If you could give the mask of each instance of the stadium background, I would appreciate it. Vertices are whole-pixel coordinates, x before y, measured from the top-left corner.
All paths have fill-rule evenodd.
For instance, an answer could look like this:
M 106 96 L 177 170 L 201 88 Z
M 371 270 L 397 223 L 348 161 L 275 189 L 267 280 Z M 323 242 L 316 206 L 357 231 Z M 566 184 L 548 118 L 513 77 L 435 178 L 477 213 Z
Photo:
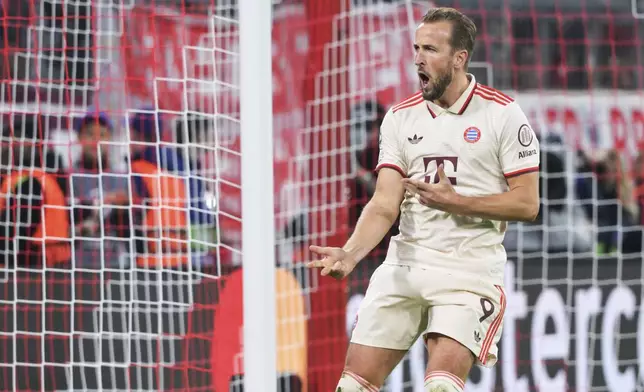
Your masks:
M 374 166 L 373 131 L 379 117 L 376 103 L 386 108 L 410 95 L 416 87 L 409 39 L 416 22 L 431 4 L 455 6 L 473 18 L 480 30 L 471 68 L 478 80 L 516 98 L 530 118 L 542 144 L 542 210 L 536 223 L 512 225 L 505 242 L 509 255 L 507 286 L 508 301 L 500 364 L 492 371 L 474 370 L 467 391 L 643 391 L 644 343 L 642 241 L 642 149 L 644 145 L 644 109 L 642 97 L 642 45 L 644 4 L 636 0 L 523 0 L 349 1 L 284 0 L 275 5 L 273 41 L 276 225 L 279 300 L 278 361 L 284 391 L 331 391 L 336 383 L 356 308 L 373 267 L 384 258 L 380 246 L 346 283 L 320 279 L 300 267 L 310 256 L 305 249 L 309 243 L 341 245 L 369 192 L 368 170 Z M 236 8 L 232 0 L 69 0 L 1 0 L 0 100 L 3 126 L 31 113 L 39 116 L 41 147 L 60 156 L 60 165 L 49 169 L 64 178 L 74 171 L 80 148 L 72 120 L 96 109 L 108 115 L 114 127 L 111 154 L 116 169 L 128 173 L 123 159 L 131 126 L 126 119 L 140 112 L 159 118 L 158 130 L 165 145 L 177 146 L 172 127 L 181 116 L 203 114 L 213 123 L 192 147 L 203 167 L 188 176 L 206 181 L 211 215 L 216 218 L 216 236 L 206 240 L 211 257 L 174 270 L 144 270 L 128 262 L 127 255 L 106 256 L 107 229 L 91 239 L 77 236 L 74 243 L 92 242 L 94 247 L 76 246 L 74 263 L 67 268 L 0 267 L 0 390 L 225 390 L 237 388 L 241 366 L 241 280 L 239 251 L 241 223 Z M 388 381 L 388 391 L 422 391 L 425 353 L 418 344 Z M 70 197 L 70 208 L 81 202 Z

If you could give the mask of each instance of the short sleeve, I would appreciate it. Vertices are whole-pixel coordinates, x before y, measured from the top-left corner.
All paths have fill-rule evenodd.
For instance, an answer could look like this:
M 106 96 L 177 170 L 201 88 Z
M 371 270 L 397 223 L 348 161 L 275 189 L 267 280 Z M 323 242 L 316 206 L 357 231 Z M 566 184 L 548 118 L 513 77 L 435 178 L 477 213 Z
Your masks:
M 378 165 L 375 170 L 378 171 L 385 167 L 393 169 L 399 172 L 403 177 L 407 177 L 407 168 L 403 158 L 404 158 L 398 135 L 399 129 L 391 110 L 386 113 L 380 128 Z
M 538 171 L 540 162 L 540 151 L 539 142 L 525 115 L 516 102 L 507 106 L 503 125 L 501 131 L 499 154 L 500 164 L 505 177 L 507 178 L 530 172 Z

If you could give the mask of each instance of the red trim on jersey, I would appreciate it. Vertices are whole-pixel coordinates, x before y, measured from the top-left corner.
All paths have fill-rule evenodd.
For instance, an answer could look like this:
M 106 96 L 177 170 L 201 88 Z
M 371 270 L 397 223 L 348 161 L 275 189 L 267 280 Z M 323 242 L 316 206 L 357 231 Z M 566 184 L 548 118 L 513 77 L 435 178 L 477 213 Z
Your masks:
M 392 109 L 392 110 L 394 113 L 402 109 L 415 106 L 425 101 L 424 100 L 422 97 L 419 97 L 419 98 L 413 101 L 411 101 L 403 105 L 400 105 Z
M 351 371 L 345 369 L 344 373 L 348 376 L 352 378 L 357 382 L 368 392 L 378 392 L 379 390 L 380 389 L 370 383 L 362 377 Z
M 462 115 L 466 109 L 469 105 L 475 92 L 477 88 L 477 85 L 475 85 L 472 89 L 468 97 L 464 103 L 461 109 L 459 110 L 458 115 Z
M 444 377 L 449 379 L 453 381 L 460 389 L 464 389 L 465 384 L 464 383 L 459 377 L 451 373 L 444 371 L 432 371 L 427 374 L 425 378 L 425 382 L 434 377 Z
M 476 86 L 478 87 L 477 94 L 478 95 L 484 98 L 498 103 L 504 106 L 514 101 L 513 99 L 497 90 L 496 90 L 480 84 Z
M 491 87 L 477 83 L 477 86 L 482 90 L 490 93 L 499 95 L 502 98 L 510 103 L 514 101 L 514 99 L 498 90 L 495 89 Z
M 496 102 L 497 103 L 503 106 L 507 106 L 508 102 L 502 100 L 497 96 L 488 95 L 488 94 L 481 91 L 477 91 L 475 94 L 479 96 L 488 101 Z
M 432 117 L 432 118 L 436 118 L 436 114 L 432 111 L 429 105 L 429 103 L 427 103 L 426 106 L 428 110 Z
M 539 171 L 539 167 L 535 165 L 535 167 L 524 168 L 522 169 L 516 170 L 512 172 L 504 174 L 505 177 L 508 178 L 514 177 L 523 174 L 532 172 Z
M 395 170 L 399 173 L 400 173 L 403 178 L 407 178 L 407 174 L 398 166 L 393 164 L 384 163 L 377 166 L 374 171 L 377 172 L 383 168 L 389 168 Z
M 503 288 L 500 286 L 494 286 L 499 290 L 501 295 L 500 300 L 501 309 L 491 325 L 482 344 L 480 353 L 478 359 L 484 366 L 487 361 L 487 357 L 492 344 L 499 329 L 501 325 L 506 307 L 506 297 Z
M 408 103 L 412 101 L 413 100 L 415 100 L 422 96 L 422 92 L 419 91 L 411 96 L 410 96 L 406 98 L 402 101 L 398 103 L 392 107 L 392 111 L 394 111 L 398 110 L 399 107 Z

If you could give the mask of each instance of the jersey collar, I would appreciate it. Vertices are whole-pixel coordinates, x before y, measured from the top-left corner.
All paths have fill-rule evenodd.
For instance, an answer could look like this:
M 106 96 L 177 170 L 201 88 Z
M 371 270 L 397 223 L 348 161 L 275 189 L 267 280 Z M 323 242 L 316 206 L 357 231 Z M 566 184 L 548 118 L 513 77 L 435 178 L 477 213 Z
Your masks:
M 452 106 L 446 109 L 430 101 L 426 101 L 427 107 L 431 114 L 434 118 L 440 115 L 445 112 L 448 112 L 453 114 L 460 115 L 464 113 L 470 102 L 472 98 L 476 85 L 476 81 L 474 75 L 468 73 L 467 76 L 470 82 L 467 88 Z

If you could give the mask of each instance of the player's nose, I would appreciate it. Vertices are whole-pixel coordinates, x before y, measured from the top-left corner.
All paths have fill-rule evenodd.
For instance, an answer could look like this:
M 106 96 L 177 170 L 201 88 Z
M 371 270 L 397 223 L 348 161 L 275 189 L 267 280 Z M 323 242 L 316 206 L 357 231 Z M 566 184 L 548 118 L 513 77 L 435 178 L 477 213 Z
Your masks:
M 419 51 L 414 54 L 414 64 L 418 67 L 419 67 L 425 64 L 424 58 L 423 57 L 421 52 Z

